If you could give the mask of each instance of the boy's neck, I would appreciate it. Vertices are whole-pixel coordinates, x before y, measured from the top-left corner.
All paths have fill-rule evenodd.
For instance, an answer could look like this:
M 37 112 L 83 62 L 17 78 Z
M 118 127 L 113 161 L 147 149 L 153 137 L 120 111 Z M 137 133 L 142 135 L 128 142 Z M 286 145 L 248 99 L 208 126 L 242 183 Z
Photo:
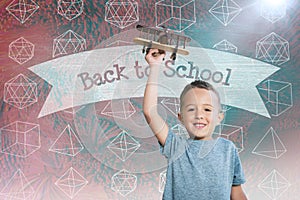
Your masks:
M 203 140 L 201 141 L 210 140 L 215 140 L 211 137 L 213 136 L 205 137 L 199 137 L 195 136 L 191 137 L 190 135 L 190 139 L 193 140 Z

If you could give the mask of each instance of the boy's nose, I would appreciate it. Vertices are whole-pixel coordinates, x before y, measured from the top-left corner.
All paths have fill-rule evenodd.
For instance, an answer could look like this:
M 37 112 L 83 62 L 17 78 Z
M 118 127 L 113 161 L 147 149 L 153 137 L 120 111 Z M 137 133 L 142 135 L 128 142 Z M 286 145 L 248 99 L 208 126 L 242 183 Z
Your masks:
M 201 110 L 197 110 L 195 114 L 197 115 L 195 116 L 197 120 L 198 119 L 203 119 L 203 112 Z

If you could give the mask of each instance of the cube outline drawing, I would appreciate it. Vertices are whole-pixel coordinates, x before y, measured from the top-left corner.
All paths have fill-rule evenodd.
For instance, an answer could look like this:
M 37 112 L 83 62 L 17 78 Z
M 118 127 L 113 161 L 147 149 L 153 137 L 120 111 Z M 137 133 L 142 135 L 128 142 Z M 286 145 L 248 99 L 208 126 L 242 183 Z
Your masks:
M 155 3 L 155 13 L 156 27 L 160 28 L 164 28 L 165 27 L 174 31 L 181 32 L 185 30 L 191 26 L 196 22 L 196 17 L 195 12 L 196 14 L 195 4 L 195 0 L 187 0 L 181 5 L 174 5 L 174 0 L 162 0 L 160 1 Z M 192 13 L 193 16 L 189 19 L 182 14 L 184 14 L 182 10 L 189 5 L 191 5 Z M 177 29 L 170 27 L 164 25 L 170 22 L 171 21 L 178 21 L 179 27 L 178 29 L 176 28 Z M 161 9 L 159 8 L 170 10 L 169 16 L 164 16 L 160 17 L 163 19 L 160 19 L 159 14 L 164 13 L 159 11 Z M 179 9 L 179 13 L 180 14 L 176 15 L 176 12 L 174 12 L 174 9 Z M 188 26 L 184 27 L 182 24 L 186 22 Z M 176 1 L 180 3 L 182 2 L 180 1 Z
M 234 143 L 239 153 L 243 151 L 244 149 L 243 129 L 243 127 L 239 126 L 238 126 L 227 124 L 221 123 L 223 124 L 218 125 L 215 129 L 213 135 L 217 135 L 217 137 L 222 137 L 231 141 Z M 240 134 L 240 141 L 234 141 L 230 138 L 235 134 Z M 225 126 L 225 128 L 229 128 L 228 127 L 233 129 L 234 130 L 228 133 L 230 134 L 226 134 L 222 133 L 222 132 Z
M 1 153 L 3 153 L 25 158 L 32 154 L 36 151 L 41 147 L 40 134 L 40 128 L 39 124 L 30 123 L 26 122 L 19 121 L 15 121 L 15 122 L 9 124 L 1 128 L 0 129 L 1 139 L 0 137 L 1 145 Z M 34 142 L 32 140 L 28 141 L 28 137 L 33 137 L 32 136 L 32 133 L 36 134 L 37 138 L 37 139 L 34 144 L 30 142 Z M 21 147 L 24 153 L 20 154 L 21 153 L 15 153 L 13 149 L 15 148 L 13 147 Z M 6 136 L 7 136 L 11 138 L 12 136 L 13 140 L 7 140 Z M 8 147 L 2 145 L 8 144 L 5 142 L 10 142 L 8 146 Z M 25 125 L 25 130 L 23 130 L 23 129 Z M 28 134 L 31 134 L 31 136 L 28 136 Z M 10 135 L 10 134 L 14 134 L 15 135 Z M 22 140 L 21 142 L 18 140 Z
M 266 101 L 265 103 L 267 107 L 269 112 L 270 112 L 271 116 L 279 116 L 293 106 L 292 83 L 282 81 L 278 81 L 269 79 L 265 81 L 260 85 L 266 85 L 266 88 L 263 88 L 263 86 L 259 86 L 258 90 L 267 92 Z M 286 89 L 288 90 L 289 97 L 287 99 L 290 101 L 288 102 L 280 102 L 279 97 L 280 99 L 280 92 L 281 92 Z M 282 87 L 276 90 L 272 89 L 272 84 L 274 84 L 275 83 L 284 85 Z M 270 109 L 275 106 L 274 113 L 272 108 L 272 110 L 271 110 Z M 284 108 L 282 109 L 281 110 L 281 105 Z M 275 96 L 275 100 L 273 99 Z M 272 94 L 273 92 L 274 94 L 274 95 Z

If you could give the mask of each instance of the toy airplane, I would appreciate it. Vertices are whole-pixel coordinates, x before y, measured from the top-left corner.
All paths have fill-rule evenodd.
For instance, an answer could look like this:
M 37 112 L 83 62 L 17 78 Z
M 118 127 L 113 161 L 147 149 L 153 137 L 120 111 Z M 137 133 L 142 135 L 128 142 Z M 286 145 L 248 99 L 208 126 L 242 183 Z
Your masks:
M 140 32 L 141 33 L 140 37 L 137 37 L 133 40 L 135 43 L 143 46 L 143 54 L 151 48 L 154 48 L 159 49 L 159 52 L 162 53 L 165 51 L 171 52 L 171 59 L 175 60 L 176 58 L 176 54 L 188 55 L 189 51 L 185 49 L 187 43 L 191 41 L 191 38 L 175 33 L 172 31 L 165 28 L 163 29 L 148 27 L 140 25 L 135 26 Z M 182 48 L 178 47 L 182 45 Z

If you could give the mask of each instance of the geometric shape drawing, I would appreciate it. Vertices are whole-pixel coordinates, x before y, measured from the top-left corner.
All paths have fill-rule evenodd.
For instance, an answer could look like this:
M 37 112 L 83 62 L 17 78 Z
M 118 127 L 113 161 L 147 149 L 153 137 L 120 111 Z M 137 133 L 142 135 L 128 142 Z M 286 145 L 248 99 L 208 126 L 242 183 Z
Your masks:
M 215 4 L 209 11 L 215 18 L 225 26 L 227 26 L 242 10 L 242 8 L 236 3 L 232 0 L 218 0 Z
M 214 48 L 221 51 L 229 51 L 227 52 L 237 53 L 237 47 L 225 39 L 221 41 L 213 46 L 213 48 Z
M 164 171 L 160 173 L 159 186 L 159 192 L 161 192 L 161 194 L 164 190 L 166 182 L 166 174 L 167 170 L 164 170 Z
M 290 60 L 289 44 L 288 41 L 283 38 L 277 34 L 273 32 L 256 42 L 256 58 L 264 61 L 273 63 L 274 64 L 280 65 Z
M 0 129 L 1 137 L 1 152 L 7 154 L 13 155 L 18 157 L 22 157 L 24 158 L 30 155 L 36 151 L 41 147 L 40 136 L 40 128 L 38 124 L 36 124 L 28 123 L 24 122 L 17 121 L 5 126 Z
M 57 10 L 58 8 L 58 14 L 59 14 L 64 17 L 69 21 L 79 16 L 80 16 L 83 11 L 83 0 L 75 0 L 77 1 L 71 0 L 58 0 L 58 5 Z
M 4 88 L 4 102 L 5 102 L 19 109 L 22 109 L 31 105 L 37 102 L 38 101 L 37 96 L 37 84 L 23 74 L 19 74 L 19 75 L 11 79 L 5 83 Z
M 239 153 L 244 150 L 243 141 L 243 127 L 231 125 L 225 124 L 220 124 L 215 128 L 215 132 L 213 134 L 217 136 L 218 137 L 222 137 L 231 141 L 234 143 Z
M 33 199 L 33 196 L 35 192 L 23 173 L 19 168 L 14 174 L 12 177 L 1 191 L 0 194 L 1 199 L 10 200 L 29 200 Z
M 140 146 L 139 142 L 137 141 L 125 131 L 122 131 L 119 135 L 115 137 L 107 147 L 111 152 L 112 152 L 120 159 L 124 162 L 125 161 L 135 152 L 137 151 L 137 150 Z
M 163 28 L 163 27 L 176 31 L 180 32 L 183 31 L 188 28 L 196 22 L 195 1 L 196 0 L 184 0 L 180 1 L 176 0 L 162 0 L 154 4 L 156 5 L 155 6 L 156 27 L 160 27 Z
M 179 101 L 177 98 L 173 98 L 169 99 L 170 98 L 164 98 L 161 102 L 162 105 L 166 108 L 173 114 L 176 116 L 177 116 L 180 110 L 180 106 Z
M 113 42 L 106 45 L 104 46 L 107 47 L 114 47 L 123 46 L 131 45 L 135 44 L 132 42 L 120 40 L 117 40 Z
M 254 154 L 271 158 L 277 159 L 280 157 L 287 151 L 284 145 L 272 127 L 271 127 L 262 138 L 255 147 L 252 152 Z
M 263 191 L 269 198 L 274 199 L 274 200 L 278 198 L 287 190 L 290 185 L 286 178 L 285 178 L 274 169 L 269 175 L 265 177 L 263 181 L 258 185 L 259 189 Z
M 266 106 L 269 112 L 272 116 L 279 116 L 293 106 L 293 105 L 292 84 L 287 82 L 278 81 L 272 80 L 265 80 L 258 88 L 258 89 L 266 101 Z
M 122 29 L 135 23 L 139 21 L 138 3 L 136 2 L 121 0 L 114 0 L 106 2 L 105 9 L 105 21 Z
M 22 64 L 30 60 L 34 55 L 34 45 L 30 42 L 22 37 L 21 37 L 16 40 L 10 43 L 9 46 L 9 50 L 8 55 L 11 59 L 20 64 Z
M 84 149 L 84 148 L 80 141 L 69 124 L 67 126 L 61 133 L 55 141 L 51 146 L 49 150 L 50 151 L 61 154 L 69 156 L 75 156 Z
M 175 135 L 177 135 L 187 139 L 189 138 L 189 136 L 187 132 L 185 127 L 184 126 L 180 124 L 176 124 L 176 125 L 171 128 L 171 129 Z
M 77 112 L 78 112 L 84 108 L 86 107 L 84 106 L 80 106 L 76 107 L 73 107 L 66 109 L 62 111 L 64 114 L 63 116 L 70 120 L 74 120 L 73 119 Z
M 137 177 L 126 170 L 124 169 L 120 171 L 113 175 L 111 181 L 112 179 L 111 189 L 117 192 L 123 196 L 125 197 L 127 195 L 135 190 L 137 185 Z
M 231 107 L 227 105 L 222 104 L 221 107 L 222 112 L 225 113 L 230 110 L 231 110 Z
M 264 18 L 272 23 L 274 23 L 286 16 L 286 8 L 287 10 L 286 2 L 284 1 L 268 1 L 261 1 L 260 4 L 260 15 Z
M 20 22 L 23 24 L 23 23 L 27 21 L 32 14 L 36 12 L 36 11 L 39 7 L 34 1 L 30 0 L 13 0 L 6 8 L 7 11 L 12 15 Z
M 72 117 L 78 112 L 86 106 L 80 106 L 82 107 L 77 108 L 79 107 L 75 108 L 75 107 L 68 108 L 64 110 L 63 111 L 63 112 L 72 116 Z
M 76 53 L 83 51 L 86 49 L 86 41 L 84 38 L 73 31 L 71 30 L 69 30 L 67 31 L 56 38 L 54 39 L 53 46 L 53 57 L 57 57 L 56 56 L 69 54 Z
M 128 100 L 119 100 L 109 101 L 105 107 L 101 112 L 101 114 L 112 117 L 117 118 L 123 119 L 127 119 L 131 117 L 136 111 L 134 107 L 131 102 L 127 99 Z
M 68 197 L 72 199 L 73 198 L 77 195 L 80 190 L 81 190 L 87 185 L 88 181 L 74 169 L 72 167 L 64 173 L 55 183 L 55 185 L 63 191 Z

